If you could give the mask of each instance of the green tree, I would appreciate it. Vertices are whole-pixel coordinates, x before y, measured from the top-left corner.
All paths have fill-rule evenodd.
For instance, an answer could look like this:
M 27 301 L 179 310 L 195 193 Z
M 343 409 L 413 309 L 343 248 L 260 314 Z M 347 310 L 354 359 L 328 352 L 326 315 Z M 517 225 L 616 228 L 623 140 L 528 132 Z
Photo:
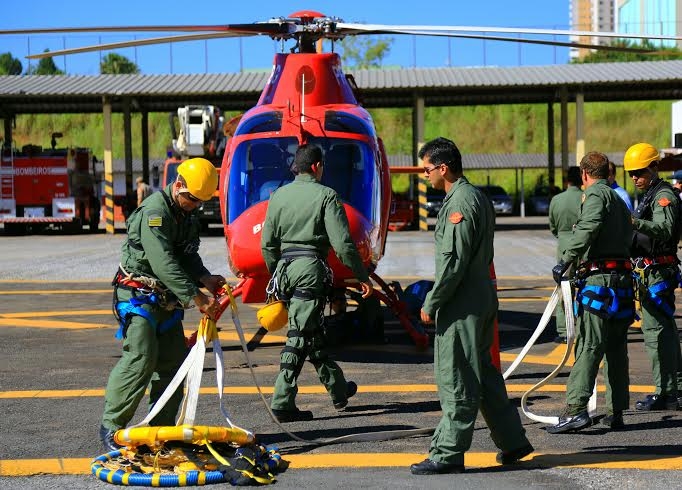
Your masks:
M 46 58 L 41 58 L 36 67 L 29 67 L 28 74 L 33 75 L 64 75 L 65 73 L 56 66 L 52 57 L 44 57 Z M 44 52 L 45 53 L 49 52 L 49 49 L 45 49 Z
M 348 36 L 341 41 L 341 46 L 342 50 L 341 57 L 343 64 L 351 68 L 359 69 L 380 68 L 383 60 L 389 53 L 394 38 L 378 36 L 375 38 L 360 36 Z
M 581 60 L 573 60 L 572 63 L 591 63 L 614 62 L 649 61 L 653 61 L 682 59 L 682 51 L 676 47 L 667 47 L 663 48 L 655 44 L 648 40 L 644 40 L 640 45 L 629 40 L 616 40 L 609 45 L 616 47 L 629 48 L 638 48 L 651 50 L 651 53 L 639 53 L 612 51 L 595 51 L 586 56 Z
M 124 56 L 114 53 L 108 53 L 102 60 L 100 64 L 100 74 L 135 74 L 140 73 L 139 67 L 133 62 Z
M 0 75 L 20 75 L 23 69 L 22 65 L 19 59 L 13 57 L 10 52 L 5 52 L 7 53 L 0 54 Z

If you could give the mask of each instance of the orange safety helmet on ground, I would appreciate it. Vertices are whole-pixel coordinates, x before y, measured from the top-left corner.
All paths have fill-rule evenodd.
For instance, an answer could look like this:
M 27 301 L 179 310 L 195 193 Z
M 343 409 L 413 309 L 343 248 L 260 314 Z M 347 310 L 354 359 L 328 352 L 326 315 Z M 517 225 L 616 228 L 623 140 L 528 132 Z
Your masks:
M 630 146 L 624 155 L 624 169 L 627 171 L 632 171 L 647 168 L 652 162 L 661 160 L 660 159 L 659 151 L 653 146 L 647 143 L 640 143 Z
M 209 201 L 217 189 L 219 177 L 215 166 L 209 161 L 203 158 L 192 158 L 181 163 L 178 167 L 178 174 L 182 176 L 186 183 L 187 191 L 193 196 L 203 201 Z

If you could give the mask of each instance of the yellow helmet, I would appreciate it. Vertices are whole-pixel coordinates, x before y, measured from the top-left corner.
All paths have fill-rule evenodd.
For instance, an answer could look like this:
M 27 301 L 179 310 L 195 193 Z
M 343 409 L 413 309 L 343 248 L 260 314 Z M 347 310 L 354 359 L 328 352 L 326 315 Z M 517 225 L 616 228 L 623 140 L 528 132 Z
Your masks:
M 658 150 L 648 143 L 639 143 L 629 147 L 624 156 L 624 169 L 627 171 L 632 171 L 647 168 L 652 162 L 661 160 Z
M 278 331 L 288 323 L 288 313 L 285 301 L 279 300 L 267 304 L 257 311 L 257 319 L 261 326 L 270 332 Z
M 209 201 L 217 189 L 219 180 L 217 171 L 214 165 L 209 161 L 203 158 L 192 158 L 181 163 L 178 167 L 178 174 L 184 178 L 188 192 L 202 201 Z

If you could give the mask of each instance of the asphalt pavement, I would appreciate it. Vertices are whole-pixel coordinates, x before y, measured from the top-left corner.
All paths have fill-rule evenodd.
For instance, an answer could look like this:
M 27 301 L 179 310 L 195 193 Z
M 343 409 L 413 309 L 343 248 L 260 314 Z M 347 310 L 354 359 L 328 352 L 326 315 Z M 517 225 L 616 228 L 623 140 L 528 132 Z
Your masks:
M 65 236 L 49 233 L 37 236 L 0 236 L 0 426 L 0 488 L 104 488 L 109 486 L 89 474 L 89 462 L 103 451 L 97 437 L 107 376 L 120 355 L 120 342 L 113 337 L 116 328 L 111 313 L 111 278 L 116 268 L 123 234 Z M 542 425 L 521 415 L 529 438 L 537 450 L 525 462 L 507 469 L 495 464 L 496 449 L 481 416 L 477 421 L 472 446 L 466 461 L 466 474 L 416 478 L 407 467 L 427 456 L 429 436 L 377 442 L 360 442 L 322 446 L 294 441 L 270 420 L 254 387 L 259 383 L 268 398 L 277 373 L 283 337 L 271 333 L 251 355 L 257 379 L 253 381 L 228 314 L 218 323 L 225 362 L 225 402 L 234 421 L 256 433 L 262 443 L 276 445 L 292 466 L 278 477 L 278 488 L 648 488 L 654 483 L 665 488 L 679 488 L 682 475 L 682 412 L 626 412 L 626 431 L 610 432 L 598 423 L 604 411 L 601 391 L 594 426 L 575 434 L 549 435 Z M 433 380 L 433 350 L 418 351 L 393 315 L 385 311 L 385 343 L 359 343 L 334 347 L 332 353 L 348 377 L 361 387 L 344 412 L 336 412 L 311 366 L 305 365 L 300 379 L 299 408 L 313 410 L 314 421 L 285 424 L 287 429 L 306 439 L 335 437 L 353 432 L 436 427 L 441 412 Z M 546 229 L 546 217 L 498 219 L 495 248 L 500 303 L 499 320 L 502 368 L 508 366 L 534 331 L 554 286 L 550 276 L 556 242 Z M 391 232 L 385 255 L 377 270 L 384 279 L 405 285 L 433 276 L 433 241 L 432 232 Z M 521 395 L 556 366 L 566 347 L 555 343 L 552 325 L 542 334 L 526 359 L 506 383 L 511 398 L 518 407 Z M 650 368 L 640 332 L 634 329 L 629 336 L 631 387 L 631 403 L 652 390 Z M 224 425 L 218 406 L 214 353 L 207 352 L 197 415 L 201 425 Z M 565 387 L 571 359 L 546 389 L 530 396 L 530 408 L 539 414 L 558 415 L 564 405 Z M 200 251 L 209 269 L 233 279 L 227 265 L 224 238 L 217 231 L 203 238 Z M 249 338 L 256 331 L 255 306 L 239 304 L 239 316 Z M 184 324 L 188 335 L 195 329 L 200 317 L 196 311 L 188 310 Z M 143 400 L 134 421 L 142 420 L 148 407 Z

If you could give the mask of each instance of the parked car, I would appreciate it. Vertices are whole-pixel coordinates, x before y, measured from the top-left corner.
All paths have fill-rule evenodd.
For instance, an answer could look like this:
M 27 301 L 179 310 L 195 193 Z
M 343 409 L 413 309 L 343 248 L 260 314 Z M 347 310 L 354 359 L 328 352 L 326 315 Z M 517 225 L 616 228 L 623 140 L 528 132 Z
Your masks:
M 537 215 L 548 215 L 550 202 L 553 196 L 560 191 L 557 187 L 553 189 L 548 186 L 537 186 L 529 199 L 529 213 Z
M 446 193 L 442 190 L 438 190 L 428 186 L 427 191 L 427 200 L 426 204 L 427 214 L 428 217 L 436 217 L 442 206 L 443 201 Z
M 489 186 L 476 186 L 485 194 L 486 194 L 491 201 L 495 210 L 496 214 L 512 214 L 513 210 L 513 203 L 512 199 L 502 187 L 491 185 Z

